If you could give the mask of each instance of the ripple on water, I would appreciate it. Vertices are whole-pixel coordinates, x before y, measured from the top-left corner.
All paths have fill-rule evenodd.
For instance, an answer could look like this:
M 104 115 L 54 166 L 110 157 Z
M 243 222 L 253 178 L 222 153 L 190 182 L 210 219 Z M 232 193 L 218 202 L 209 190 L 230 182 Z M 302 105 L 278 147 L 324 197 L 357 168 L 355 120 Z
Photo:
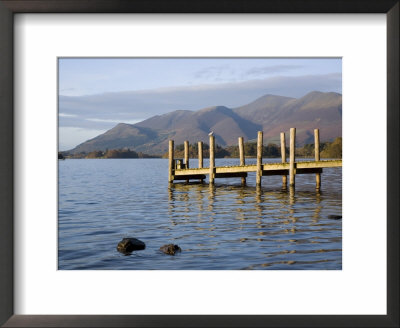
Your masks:
M 284 270 L 340 270 L 342 266 L 342 219 L 330 219 L 341 216 L 341 169 L 324 169 L 321 193 L 314 189 L 315 175 L 304 175 L 296 177 L 296 191 L 281 189 L 281 177 L 263 177 L 262 188 L 254 188 L 255 175 L 249 173 L 248 186 L 242 187 L 239 179 L 219 179 L 212 188 L 206 184 L 175 184 L 169 188 L 167 181 L 168 161 L 163 159 L 135 160 L 68 160 L 61 163 L 59 169 L 59 269 L 172 270 L 237 270 L 241 269 Z M 123 237 L 134 237 L 146 242 L 146 249 L 125 256 L 116 251 L 116 245 Z M 169 256 L 161 253 L 158 247 L 170 243 L 179 244 L 183 251 L 179 255 Z M 229 164 L 236 160 L 217 160 Z

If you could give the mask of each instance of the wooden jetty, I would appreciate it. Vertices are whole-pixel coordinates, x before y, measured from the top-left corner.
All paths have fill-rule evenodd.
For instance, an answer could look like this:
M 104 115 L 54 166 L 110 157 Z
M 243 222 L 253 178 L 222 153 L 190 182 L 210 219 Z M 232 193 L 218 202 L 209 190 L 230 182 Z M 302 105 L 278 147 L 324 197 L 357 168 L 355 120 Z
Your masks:
M 319 144 L 319 129 L 314 129 L 315 151 L 315 161 L 295 161 L 296 128 L 290 128 L 290 134 L 289 163 L 286 159 L 286 144 L 284 131 L 280 134 L 281 144 L 281 163 L 262 163 L 263 137 L 263 132 L 259 130 L 257 141 L 257 160 L 256 164 L 246 165 L 245 160 L 243 138 L 239 137 L 238 141 L 239 153 L 239 165 L 227 166 L 215 166 L 215 138 L 212 134 L 210 137 L 209 160 L 209 167 L 203 167 L 203 143 L 198 141 L 198 168 L 190 168 L 189 163 L 189 142 L 185 140 L 184 147 L 184 159 L 174 159 L 174 140 L 169 140 L 169 182 L 172 183 L 176 180 L 186 180 L 187 183 L 191 180 L 199 180 L 203 182 L 208 174 L 210 184 L 213 184 L 216 178 L 241 178 L 242 184 L 246 183 L 247 174 L 250 172 L 256 172 L 256 185 L 261 186 L 262 176 L 281 175 L 283 187 L 287 186 L 287 175 L 289 175 L 289 186 L 295 187 L 295 176 L 298 174 L 316 174 L 316 188 L 320 190 L 321 184 L 321 176 L 323 168 L 342 167 L 342 160 L 320 160 Z

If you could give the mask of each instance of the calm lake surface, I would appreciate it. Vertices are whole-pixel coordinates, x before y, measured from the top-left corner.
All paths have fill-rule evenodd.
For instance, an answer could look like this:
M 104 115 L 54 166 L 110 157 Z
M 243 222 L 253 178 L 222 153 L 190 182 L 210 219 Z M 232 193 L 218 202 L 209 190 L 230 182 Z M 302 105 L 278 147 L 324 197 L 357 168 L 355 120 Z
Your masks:
M 342 266 L 342 220 L 331 216 L 342 216 L 342 168 L 331 168 L 323 170 L 321 191 L 315 191 L 315 174 L 296 175 L 296 190 L 282 190 L 281 176 L 262 177 L 262 188 L 255 188 L 255 174 L 249 173 L 246 187 L 242 187 L 240 178 L 217 179 L 214 188 L 207 184 L 187 184 L 180 182 L 168 187 L 168 159 L 74 159 L 59 161 L 58 269 L 71 270 L 99 269 L 104 270 L 228 270 L 251 269 L 288 270 L 340 270 Z M 146 243 L 146 249 L 124 255 L 115 250 L 118 243 L 123 237 L 135 237 Z M 170 243 L 178 244 L 183 251 L 174 256 L 165 255 L 159 251 L 160 246 Z M 216 159 L 217 166 L 238 164 L 238 159 Z M 279 162 L 281 159 L 264 159 L 263 162 Z M 191 167 L 196 167 L 198 159 L 191 159 Z M 246 164 L 255 163 L 255 159 L 246 159 Z M 203 166 L 209 166 L 206 159 Z

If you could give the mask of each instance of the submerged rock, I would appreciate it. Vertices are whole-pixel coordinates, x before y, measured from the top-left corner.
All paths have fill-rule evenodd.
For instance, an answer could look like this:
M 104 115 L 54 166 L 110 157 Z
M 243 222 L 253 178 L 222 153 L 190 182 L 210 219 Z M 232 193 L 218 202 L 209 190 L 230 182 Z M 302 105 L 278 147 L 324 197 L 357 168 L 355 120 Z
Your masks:
M 328 219 L 337 220 L 342 219 L 342 216 L 340 215 L 328 215 Z
M 176 252 L 181 252 L 181 248 L 177 245 L 172 244 L 168 244 L 161 247 L 160 246 L 160 251 L 168 255 L 175 255 Z
M 135 250 L 141 250 L 145 249 L 145 243 L 135 238 L 123 238 L 122 241 L 119 242 L 117 246 L 117 250 L 122 253 L 129 253 Z

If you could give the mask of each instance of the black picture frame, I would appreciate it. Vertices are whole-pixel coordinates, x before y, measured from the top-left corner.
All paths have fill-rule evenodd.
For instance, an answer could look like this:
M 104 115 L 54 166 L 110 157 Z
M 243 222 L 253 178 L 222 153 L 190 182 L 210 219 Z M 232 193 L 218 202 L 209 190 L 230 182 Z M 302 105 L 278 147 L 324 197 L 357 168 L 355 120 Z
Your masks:
M 214 326 L 227 327 L 399 327 L 399 162 L 399 27 L 399 0 L 274 0 L 270 1 L 254 0 L 204 0 L 200 1 L 178 0 L 44 0 L 0 0 L 0 192 L 0 324 L 6 327 L 183 327 Z M 14 187 L 13 102 L 13 19 L 15 13 L 384 13 L 387 17 L 387 315 L 295 315 L 289 316 L 271 315 L 233 316 L 215 315 L 211 316 L 201 315 L 190 316 L 186 315 L 131 315 L 94 315 L 14 315 L 13 278 L 13 244 L 18 241 L 13 238 L 14 205 Z

